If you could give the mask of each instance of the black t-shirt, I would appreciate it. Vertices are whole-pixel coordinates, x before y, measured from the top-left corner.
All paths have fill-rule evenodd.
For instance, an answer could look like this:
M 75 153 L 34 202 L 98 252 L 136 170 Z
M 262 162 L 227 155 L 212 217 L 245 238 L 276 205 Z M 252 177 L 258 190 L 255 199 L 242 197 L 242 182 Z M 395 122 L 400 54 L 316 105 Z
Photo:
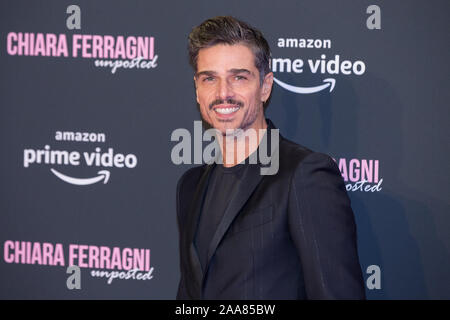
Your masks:
M 206 266 L 209 247 L 213 237 L 227 207 L 237 190 L 242 179 L 245 167 L 249 164 L 241 163 L 231 167 L 225 167 L 221 164 L 216 164 L 209 181 L 205 198 L 195 239 L 195 243 L 199 256 L 202 268 L 204 271 Z

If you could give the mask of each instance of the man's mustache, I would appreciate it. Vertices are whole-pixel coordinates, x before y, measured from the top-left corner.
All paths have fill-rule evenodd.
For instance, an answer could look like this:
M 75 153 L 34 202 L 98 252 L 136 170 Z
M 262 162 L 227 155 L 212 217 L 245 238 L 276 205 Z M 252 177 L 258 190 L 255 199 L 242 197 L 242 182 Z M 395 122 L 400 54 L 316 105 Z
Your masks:
M 210 111 L 215 105 L 229 104 L 236 105 L 240 107 L 241 107 L 244 105 L 243 102 L 232 99 L 225 99 L 227 100 L 219 99 L 215 99 L 209 106 Z

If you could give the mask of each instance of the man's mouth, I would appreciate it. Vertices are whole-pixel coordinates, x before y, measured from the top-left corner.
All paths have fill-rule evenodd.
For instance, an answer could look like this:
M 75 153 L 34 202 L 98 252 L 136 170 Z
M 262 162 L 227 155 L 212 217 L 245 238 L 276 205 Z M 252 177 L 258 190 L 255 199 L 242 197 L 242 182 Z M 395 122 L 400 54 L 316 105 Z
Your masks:
M 239 110 L 241 108 L 238 106 L 218 106 L 213 108 L 216 113 L 222 115 L 229 115 L 233 114 Z
M 209 107 L 209 108 L 215 112 L 216 117 L 220 120 L 227 121 L 231 121 L 239 110 L 240 109 L 244 106 L 243 102 L 233 99 L 219 99 L 212 101 Z

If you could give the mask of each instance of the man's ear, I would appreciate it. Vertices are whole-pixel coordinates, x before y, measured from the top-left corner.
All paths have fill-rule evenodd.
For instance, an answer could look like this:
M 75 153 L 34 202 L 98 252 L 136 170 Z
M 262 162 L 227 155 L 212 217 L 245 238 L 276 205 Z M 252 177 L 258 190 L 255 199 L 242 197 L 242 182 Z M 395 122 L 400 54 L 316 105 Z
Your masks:
M 269 73 L 265 75 L 262 85 L 261 98 L 261 99 L 264 103 L 269 99 L 271 92 L 273 84 L 273 72 L 269 72 Z

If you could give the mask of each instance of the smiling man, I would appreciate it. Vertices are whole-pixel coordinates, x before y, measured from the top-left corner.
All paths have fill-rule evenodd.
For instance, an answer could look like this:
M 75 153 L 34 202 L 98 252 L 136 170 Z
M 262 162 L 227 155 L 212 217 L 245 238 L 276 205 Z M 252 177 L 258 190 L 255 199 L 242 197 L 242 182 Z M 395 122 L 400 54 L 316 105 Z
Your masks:
M 264 117 L 264 105 L 270 97 L 274 77 L 270 69 L 270 48 L 261 33 L 247 24 L 232 17 L 215 17 L 194 28 L 189 36 L 189 48 L 190 62 L 193 68 L 197 100 L 203 120 L 215 129 L 220 149 L 219 161 L 190 169 L 180 179 L 177 186 L 177 216 L 180 235 L 180 257 L 181 277 L 177 295 L 177 299 L 361 299 L 365 297 L 363 280 L 357 252 L 355 220 L 342 178 L 336 164 L 329 156 L 317 153 L 283 138 L 272 139 L 272 132 L 278 132 L 273 123 Z M 277 174 L 263 175 L 259 169 L 264 165 L 259 157 L 254 165 L 248 160 L 267 144 L 270 155 L 278 154 Z M 248 132 L 254 132 L 256 139 L 250 139 Z
M 261 79 L 263 83 L 261 87 L 259 72 L 254 62 L 254 54 L 247 45 L 238 43 L 234 45 L 220 44 L 200 50 L 197 59 L 197 71 L 194 78 L 196 86 L 197 102 L 199 103 L 202 116 L 210 125 L 223 133 L 228 129 L 239 128 L 245 130 L 250 128 L 257 129 L 267 128 L 267 126 L 261 106 L 261 102 L 269 98 L 274 74 L 268 73 Z

